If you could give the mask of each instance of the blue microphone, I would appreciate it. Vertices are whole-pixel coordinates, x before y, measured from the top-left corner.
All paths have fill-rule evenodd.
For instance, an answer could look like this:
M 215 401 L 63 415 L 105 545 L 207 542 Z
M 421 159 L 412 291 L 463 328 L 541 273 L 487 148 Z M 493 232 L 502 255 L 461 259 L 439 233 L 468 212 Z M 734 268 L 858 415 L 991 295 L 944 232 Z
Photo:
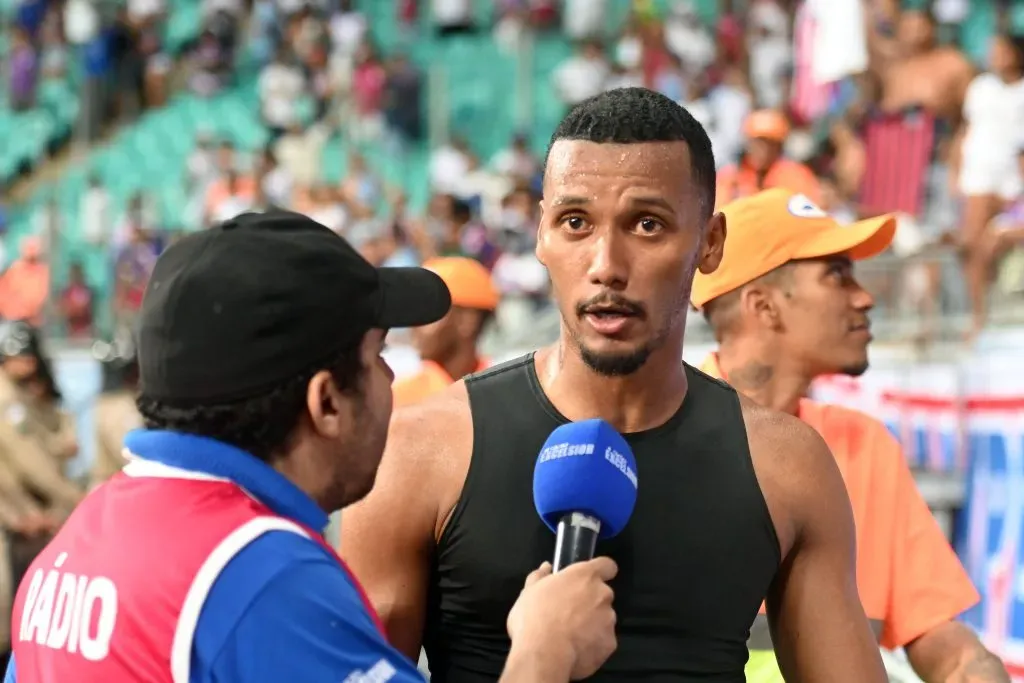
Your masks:
M 610 538 L 621 532 L 628 522 L 635 506 L 637 494 L 636 461 L 626 441 L 610 424 L 599 418 L 562 425 L 555 429 L 545 442 L 536 462 L 533 485 L 535 506 L 540 517 L 556 535 L 553 571 L 557 572 L 568 565 L 593 559 L 597 540 Z

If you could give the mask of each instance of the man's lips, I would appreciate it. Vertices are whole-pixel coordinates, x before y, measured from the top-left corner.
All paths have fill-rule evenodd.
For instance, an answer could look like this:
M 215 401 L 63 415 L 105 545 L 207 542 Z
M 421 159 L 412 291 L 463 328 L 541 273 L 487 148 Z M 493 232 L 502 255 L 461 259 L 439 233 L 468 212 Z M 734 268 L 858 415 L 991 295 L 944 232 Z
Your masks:
M 634 313 L 622 309 L 602 308 L 587 309 L 583 317 L 594 330 L 604 336 L 615 336 L 622 333 L 638 316 Z

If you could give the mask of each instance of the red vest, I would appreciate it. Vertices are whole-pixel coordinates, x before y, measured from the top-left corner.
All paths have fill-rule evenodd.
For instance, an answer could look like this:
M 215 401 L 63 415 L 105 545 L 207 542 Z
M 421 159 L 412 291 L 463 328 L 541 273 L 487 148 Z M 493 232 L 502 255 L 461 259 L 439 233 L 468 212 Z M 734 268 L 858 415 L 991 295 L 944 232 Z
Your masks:
M 284 530 L 312 538 L 337 557 L 321 535 L 275 513 L 230 481 L 137 459 L 81 503 L 56 536 L 31 565 L 18 590 L 12 616 L 12 640 L 19 680 L 35 683 L 189 683 L 193 633 L 208 592 L 227 563 L 249 543 L 268 531 Z M 380 628 L 377 616 L 363 595 L 368 610 Z

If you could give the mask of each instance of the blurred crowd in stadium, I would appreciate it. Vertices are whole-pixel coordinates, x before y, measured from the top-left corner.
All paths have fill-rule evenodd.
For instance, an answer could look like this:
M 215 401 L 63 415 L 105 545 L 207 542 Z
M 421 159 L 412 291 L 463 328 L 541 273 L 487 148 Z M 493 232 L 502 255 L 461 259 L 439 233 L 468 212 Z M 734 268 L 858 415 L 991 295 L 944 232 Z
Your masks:
M 1014 29 L 1024 29 L 1024 6 L 1007 0 L 915 2 L 843 0 L 434 0 L 385 2 L 336 0 L 7 0 L 3 1 L 5 89 L 0 117 L 0 179 L 4 184 L 0 317 L 49 322 L 53 333 L 84 339 L 131 323 L 156 256 L 175 236 L 244 211 L 274 205 L 305 212 L 349 238 L 375 263 L 408 265 L 438 255 L 464 254 L 490 268 L 503 299 L 496 316 L 503 339 L 513 346 L 550 335 L 558 319 L 548 310 L 546 274 L 532 254 L 543 146 L 564 108 L 605 89 L 642 84 L 678 100 L 705 124 L 713 140 L 719 167 L 719 204 L 765 187 L 782 186 L 801 191 L 842 220 L 892 211 L 900 215 L 899 235 L 890 252 L 862 276 L 878 298 L 880 323 L 924 319 L 912 332 L 950 328 L 973 337 L 986 323 L 992 297 L 1002 312 L 1014 310 L 1024 266 L 1012 249 L 1024 226 L 1021 172 L 1024 144 L 1024 44 Z

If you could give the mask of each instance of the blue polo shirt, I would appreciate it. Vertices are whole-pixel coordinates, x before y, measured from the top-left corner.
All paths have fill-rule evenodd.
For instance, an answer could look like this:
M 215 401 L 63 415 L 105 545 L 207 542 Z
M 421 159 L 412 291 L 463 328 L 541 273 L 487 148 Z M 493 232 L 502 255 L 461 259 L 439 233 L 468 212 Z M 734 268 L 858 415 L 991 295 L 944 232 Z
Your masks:
M 376 628 L 351 578 L 332 556 L 315 541 L 290 532 L 272 531 L 258 537 L 232 559 L 214 584 L 203 607 L 193 640 L 191 683 L 278 683 L 293 680 L 305 683 L 423 682 L 414 664 L 388 644 Z M 232 480 L 275 512 L 312 529 L 326 529 L 328 518 L 315 502 L 272 467 L 241 450 L 213 440 L 174 432 L 141 430 L 128 434 L 124 444 L 134 455 L 175 467 Z M 3 683 L 17 683 L 16 662 L 12 658 Z

